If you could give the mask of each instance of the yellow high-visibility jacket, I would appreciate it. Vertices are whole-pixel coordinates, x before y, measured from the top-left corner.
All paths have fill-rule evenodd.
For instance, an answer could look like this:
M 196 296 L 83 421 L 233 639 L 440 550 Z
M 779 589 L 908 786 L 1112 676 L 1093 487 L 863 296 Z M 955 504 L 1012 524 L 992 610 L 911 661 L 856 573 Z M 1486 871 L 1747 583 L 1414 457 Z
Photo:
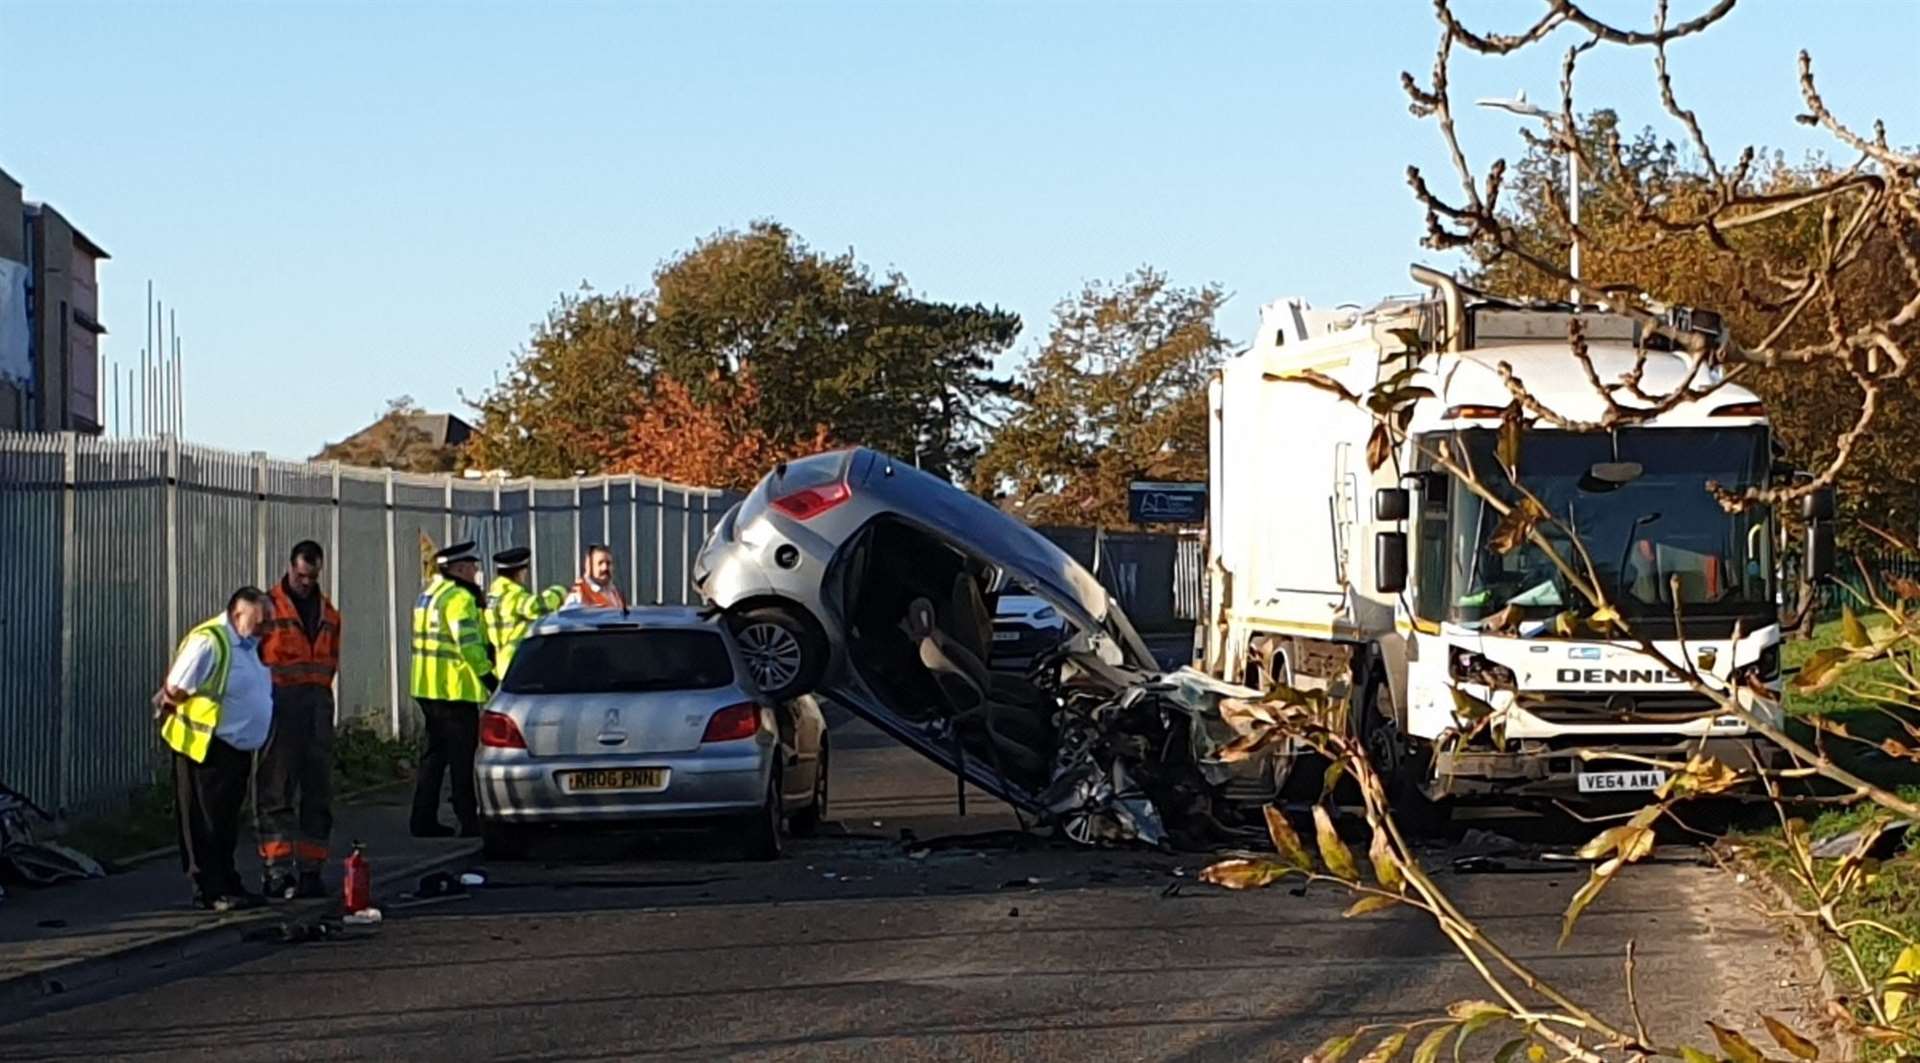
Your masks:
M 490 694 L 485 679 L 493 674 L 491 656 L 484 636 L 482 611 L 473 590 L 443 575 L 436 575 L 417 599 L 413 614 L 411 694 L 420 699 L 483 703 Z

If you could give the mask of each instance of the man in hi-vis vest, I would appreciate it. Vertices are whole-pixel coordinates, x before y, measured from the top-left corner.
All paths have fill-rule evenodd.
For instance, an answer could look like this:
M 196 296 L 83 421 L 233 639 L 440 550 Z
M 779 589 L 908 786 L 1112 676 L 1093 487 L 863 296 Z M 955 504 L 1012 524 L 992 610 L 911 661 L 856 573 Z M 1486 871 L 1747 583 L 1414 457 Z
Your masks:
M 152 698 L 163 741 L 172 749 L 182 865 L 192 880 L 195 905 L 215 912 L 260 906 L 262 898 L 245 890 L 235 868 L 234 855 L 254 753 L 266 743 L 273 719 L 270 675 L 259 654 L 259 633 L 273 610 L 268 594 L 250 585 L 232 593 L 225 612 L 198 625 L 183 639 L 163 686 Z
M 415 837 L 449 837 L 457 832 L 437 820 L 442 780 L 451 773 L 451 801 L 462 836 L 478 837 L 477 794 L 474 781 L 474 759 L 478 748 L 480 708 L 496 686 L 491 651 L 484 634 L 484 593 L 476 583 L 480 563 L 472 542 L 448 546 L 434 556 L 437 573 L 420 594 L 412 614 L 411 692 L 425 716 L 427 744 L 417 775 L 410 826 Z

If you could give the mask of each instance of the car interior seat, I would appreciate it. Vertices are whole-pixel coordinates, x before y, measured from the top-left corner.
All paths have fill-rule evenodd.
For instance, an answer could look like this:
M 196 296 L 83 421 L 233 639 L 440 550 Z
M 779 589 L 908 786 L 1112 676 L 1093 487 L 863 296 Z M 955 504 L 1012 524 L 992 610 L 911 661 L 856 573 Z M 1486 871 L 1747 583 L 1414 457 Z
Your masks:
M 1028 708 L 1000 701 L 992 695 L 990 677 L 984 663 L 937 626 L 933 602 L 922 597 L 909 605 L 905 626 L 909 636 L 918 642 L 920 661 L 934 679 L 963 743 L 1013 780 L 1031 786 L 1046 781 L 1051 760 L 1051 735 L 1045 719 L 1037 716 Z

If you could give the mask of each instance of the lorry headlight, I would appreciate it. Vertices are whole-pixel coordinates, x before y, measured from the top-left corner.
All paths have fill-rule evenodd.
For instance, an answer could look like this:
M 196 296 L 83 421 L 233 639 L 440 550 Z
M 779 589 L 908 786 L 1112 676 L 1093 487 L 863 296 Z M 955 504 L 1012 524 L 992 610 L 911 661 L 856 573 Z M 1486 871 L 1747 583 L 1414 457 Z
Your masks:
M 1755 661 L 1737 669 L 1734 678 L 1736 686 L 1750 677 L 1766 684 L 1776 683 L 1781 677 L 1781 656 L 1779 644 L 1766 646 Z
M 1511 689 L 1517 687 L 1516 675 L 1510 668 L 1492 661 L 1481 654 L 1454 646 L 1449 655 L 1450 674 L 1453 679 L 1483 683 L 1487 685 Z

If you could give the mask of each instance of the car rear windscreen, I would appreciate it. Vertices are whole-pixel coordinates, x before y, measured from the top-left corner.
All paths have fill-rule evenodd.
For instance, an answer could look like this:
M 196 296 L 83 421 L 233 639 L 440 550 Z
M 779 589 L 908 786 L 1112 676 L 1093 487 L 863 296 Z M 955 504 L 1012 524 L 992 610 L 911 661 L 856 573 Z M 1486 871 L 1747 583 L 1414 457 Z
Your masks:
M 716 632 L 695 630 L 623 630 L 561 631 L 527 638 L 516 650 L 502 689 L 514 694 L 576 694 L 629 693 L 712 689 L 727 686 L 735 679 L 725 643 Z

